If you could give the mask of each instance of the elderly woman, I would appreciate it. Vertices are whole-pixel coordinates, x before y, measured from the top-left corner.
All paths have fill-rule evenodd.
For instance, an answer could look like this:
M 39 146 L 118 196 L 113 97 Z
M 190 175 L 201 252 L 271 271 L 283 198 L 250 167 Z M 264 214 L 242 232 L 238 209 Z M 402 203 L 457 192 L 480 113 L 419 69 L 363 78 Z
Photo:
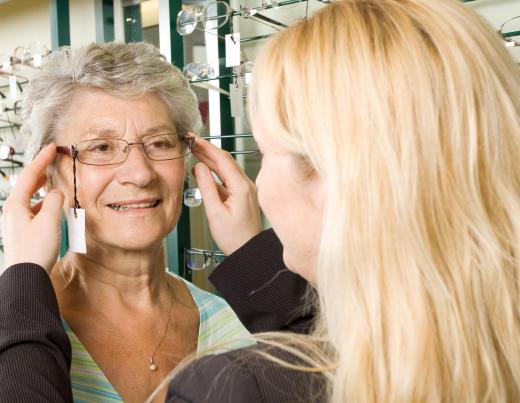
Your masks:
M 185 166 L 184 157 L 190 153 L 191 141 L 187 133 L 199 129 L 200 121 L 196 98 L 179 70 L 166 62 L 152 45 L 142 43 L 128 44 L 90 44 L 80 49 L 63 49 L 55 53 L 27 89 L 24 104 L 24 135 L 28 136 L 27 159 L 32 160 L 39 149 L 51 143 L 59 144 L 62 153 L 48 173 L 48 187 L 60 189 L 65 195 L 65 207 L 81 207 L 85 212 L 86 253 L 69 252 L 56 265 L 52 273 L 52 282 L 57 293 L 62 320 L 72 345 L 72 385 L 75 400 L 92 401 L 114 400 L 143 401 L 184 357 L 194 351 L 201 352 L 216 342 L 248 334 L 230 307 L 221 299 L 200 289 L 165 271 L 164 237 L 175 228 L 180 213 Z

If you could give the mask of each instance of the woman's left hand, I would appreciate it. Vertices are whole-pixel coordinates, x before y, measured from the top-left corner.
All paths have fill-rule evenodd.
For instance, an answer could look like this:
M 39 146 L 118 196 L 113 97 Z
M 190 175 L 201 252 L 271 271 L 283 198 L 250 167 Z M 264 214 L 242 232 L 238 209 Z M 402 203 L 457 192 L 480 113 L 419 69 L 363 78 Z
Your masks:
M 201 192 L 211 233 L 216 243 L 225 255 L 231 254 L 263 229 L 255 184 L 249 179 L 232 156 L 227 152 L 196 136 L 196 145 L 193 153 L 201 162 L 195 166 L 194 171 L 198 186 Z M 217 174 L 222 181 L 223 185 L 216 182 L 211 171 Z
M 55 265 L 58 255 L 61 237 L 61 231 L 60 222 L 64 196 L 60 190 L 51 190 L 43 201 L 31 207 L 31 196 L 41 187 L 45 184 L 46 180 L 44 173 L 46 169 L 52 162 L 56 155 L 56 146 L 51 144 L 40 151 L 34 160 L 22 170 L 15 186 L 4 204 L 2 218 L 2 234 L 4 246 L 5 268 L 18 263 L 34 263 L 40 265 L 49 273 Z

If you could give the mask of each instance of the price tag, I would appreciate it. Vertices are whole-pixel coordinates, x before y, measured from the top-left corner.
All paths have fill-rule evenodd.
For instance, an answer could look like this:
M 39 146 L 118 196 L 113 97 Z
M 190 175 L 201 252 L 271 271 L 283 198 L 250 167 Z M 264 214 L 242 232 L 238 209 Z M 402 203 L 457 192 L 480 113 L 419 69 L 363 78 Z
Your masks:
M 234 33 L 225 35 L 226 62 L 226 67 L 230 67 L 239 66 L 241 62 L 240 51 L 240 33 L 236 32 Z
M 10 100 L 14 101 L 17 99 L 18 93 L 17 80 L 15 75 L 9 75 L 9 96 Z
M 76 208 L 77 218 L 74 213 L 74 208 L 70 208 L 69 211 L 67 226 L 68 224 L 68 234 L 69 250 L 73 252 L 85 254 L 86 252 L 85 222 L 85 210 L 80 208 Z
M 230 91 L 231 117 L 242 117 L 244 114 L 243 91 L 243 86 L 240 84 L 230 84 Z
M 42 63 L 42 55 L 40 54 L 34 54 L 33 59 L 33 66 L 36 67 L 40 67 Z

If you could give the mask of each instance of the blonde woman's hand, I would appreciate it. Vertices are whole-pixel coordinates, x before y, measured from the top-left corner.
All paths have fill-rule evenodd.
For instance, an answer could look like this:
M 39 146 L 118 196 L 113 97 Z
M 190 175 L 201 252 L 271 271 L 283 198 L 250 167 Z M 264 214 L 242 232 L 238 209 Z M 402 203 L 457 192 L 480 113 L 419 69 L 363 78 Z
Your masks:
M 4 246 L 5 268 L 18 263 L 35 263 L 42 266 L 49 274 L 57 259 L 61 236 L 60 220 L 64 197 L 60 190 L 51 190 L 41 203 L 31 206 L 31 196 L 41 187 L 45 184 L 46 179 L 44 172 L 54 159 L 56 155 L 56 146 L 52 144 L 42 150 L 31 163 L 24 168 L 19 176 L 15 186 L 4 204 L 2 219 L 2 234 Z
M 231 254 L 263 229 L 255 184 L 247 177 L 240 167 L 229 153 L 213 145 L 197 136 L 193 153 L 201 162 L 196 165 L 193 170 L 202 198 L 212 237 L 225 255 Z M 212 171 L 217 174 L 223 184 L 218 184 L 211 172 Z

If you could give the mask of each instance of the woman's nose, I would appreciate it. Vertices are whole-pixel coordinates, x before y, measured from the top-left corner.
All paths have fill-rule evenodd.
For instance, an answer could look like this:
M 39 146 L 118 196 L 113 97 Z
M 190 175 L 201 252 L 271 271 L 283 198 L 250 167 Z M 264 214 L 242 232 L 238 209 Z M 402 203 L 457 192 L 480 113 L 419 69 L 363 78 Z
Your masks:
M 127 145 L 126 152 L 126 159 L 120 166 L 118 170 L 118 177 L 121 183 L 130 183 L 142 187 L 147 185 L 157 177 L 155 170 L 154 170 L 152 161 L 145 155 L 142 145 L 138 143 Z

